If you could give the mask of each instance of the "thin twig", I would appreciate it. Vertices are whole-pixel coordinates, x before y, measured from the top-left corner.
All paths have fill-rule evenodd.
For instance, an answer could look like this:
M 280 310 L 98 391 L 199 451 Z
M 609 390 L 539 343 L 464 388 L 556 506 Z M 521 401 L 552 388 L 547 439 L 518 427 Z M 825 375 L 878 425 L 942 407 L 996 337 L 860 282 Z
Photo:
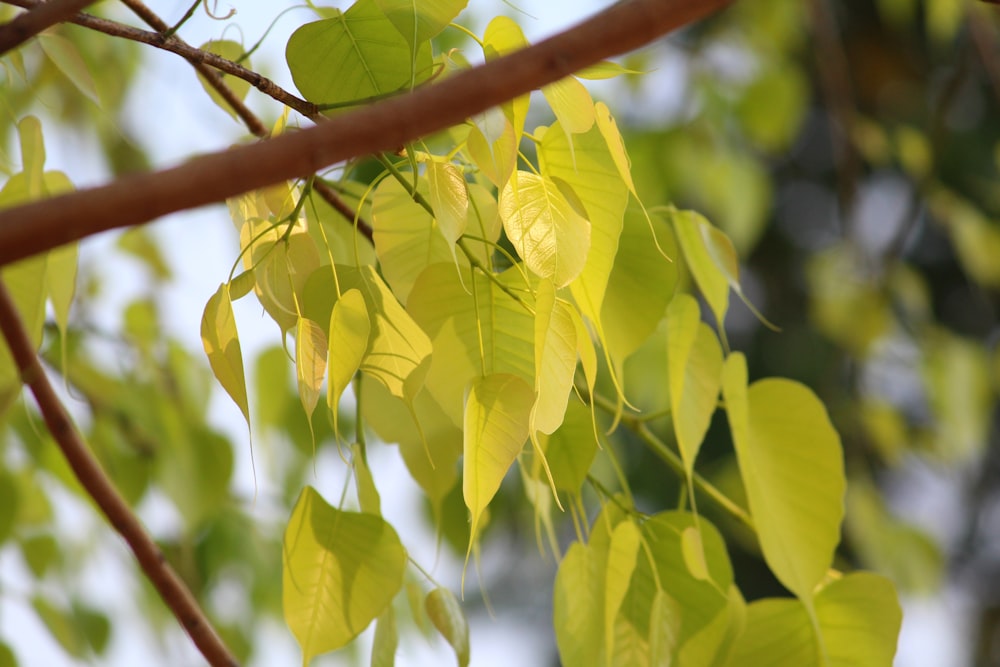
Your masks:
M 310 118 L 315 118 L 318 113 L 317 106 L 285 90 L 269 79 L 232 61 L 207 51 L 193 47 L 175 36 L 167 36 L 169 26 L 162 32 L 150 32 L 80 12 L 68 18 L 68 22 L 109 35 L 142 43 L 179 55 L 193 64 L 200 63 L 246 81 L 262 93 Z M 27 8 L 40 7 L 49 3 L 38 0 L 0 0 L 0 3 Z
M 39 2 L 34 8 L 17 16 L 9 22 L 0 26 L 0 55 L 18 46 L 49 27 L 63 21 L 96 1 L 94 0 L 49 0 L 45 3 Z
M 730 0 L 628 0 L 615 4 L 580 25 L 534 45 L 403 95 L 340 115 L 314 127 L 193 159 L 179 166 L 162 171 L 123 177 L 114 183 L 0 211 L 0 265 L 106 230 L 141 224 L 168 213 L 201 206 L 287 180 L 304 177 L 348 159 L 398 148 L 410 141 L 457 124 L 472 116 L 605 59 L 640 47 L 670 31 L 704 17 L 729 4 Z
M 163 554 L 121 496 L 84 443 L 54 391 L 35 353 L 22 320 L 5 285 L 0 281 L 0 327 L 24 383 L 30 387 L 48 428 L 80 483 L 129 546 L 140 566 L 209 664 L 215 667 L 235 667 L 238 663 L 225 646 L 185 585 L 166 561 Z

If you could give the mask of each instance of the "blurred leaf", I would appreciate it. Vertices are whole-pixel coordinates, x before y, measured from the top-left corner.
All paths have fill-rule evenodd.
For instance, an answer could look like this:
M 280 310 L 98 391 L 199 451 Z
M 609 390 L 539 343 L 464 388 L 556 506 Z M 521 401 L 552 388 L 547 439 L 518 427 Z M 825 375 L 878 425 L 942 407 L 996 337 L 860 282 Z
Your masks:
M 427 596 L 425 603 L 427 615 L 441 634 L 453 648 L 458 662 L 459 667 L 467 667 L 470 659 L 469 627 L 462 607 L 449 589 L 439 587 L 431 591 Z
M 207 303 L 202 317 L 201 330 L 202 342 L 212 370 L 219 382 L 240 409 L 249 426 L 249 408 L 241 348 L 227 285 L 223 283 Z
M 240 43 L 229 40 L 211 40 L 199 46 L 200 50 L 220 56 L 225 59 L 236 62 L 245 54 L 245 49 Z M 232 92 L 238 100 L 243 101 L 250 89 L 251 85 L 248 81 L 228 74 L 217 72 L 223 82 Z M 214 103 L 235 119 L 239 119 L 238 114 L 226 100 L 199 74 L 199 81 Z M 243 60 L 240 64 L 244 67 L 252 70 L 252 66 L 249 60 Z
M 85 61 L 74 44 L 60 35 L 48 31 L 36 35 L 38 43 L 48 59 L 65 75 L 80 92 L 98 107 L 102 106 L 101 100 L 95 85 L 95 81 Z
M 398 645 L 398 633 L 394 609 L 391 603 L 377 620 L 373 641 L 371 659 L 370 663 L 371 667 L 392 667 L 395 663 L 395 656 Z

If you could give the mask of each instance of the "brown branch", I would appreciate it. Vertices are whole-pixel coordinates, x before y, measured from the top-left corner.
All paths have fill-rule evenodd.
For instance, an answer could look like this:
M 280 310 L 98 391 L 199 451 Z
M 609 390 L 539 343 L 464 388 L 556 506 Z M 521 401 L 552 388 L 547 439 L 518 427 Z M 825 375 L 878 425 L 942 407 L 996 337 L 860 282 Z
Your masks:
M 167 213 L 197 207 L 286 180 L 302 177 L 344 160 L 386 150 L 394 150 L 412 140 L 459 123 L 470 116 L 562 78 L 599 61 L 636 48 L 728 5 L 730 0 L 624 0 L 571 29 L 535 45 L 448 78 L 439 83 L 338 116 L 311 128 L 198 158 L 159 172 L 128 176 L 107 185 L 0 211 L 0 265 L 106 230 L 144 223 Z
M 67 19 L 95 1 L 96 0 L 51 0 L 43 3 L 39 2 L 36 7 L 17 16 L 9 22 L 0 26 L 0 55 L 16 47 L 49 27 Z
M 315 105 L 288 92 L 269 79 L 232 61 L 204 50 L 193 47 L 177 37 L 160 34 L 170 31 L 169 27 L 158 32 L 151 32 L 87 14 L 81 13 L 68 17 L 68 22 L 112 36 L 142 43 L 179 55 L 193 64 L 199 63 L 246 81 L 262 93 L 310 118 L 319 113 Z M 1 3 L 27 8 L 41 7 L 51 3 L 40 0 L 0 0 Z
M 0 280 L 0 327 L 24 383 L 30 387 L 48 428 L 80 483 L 128 545 L 147 576 L 207 661 L 215 667 L 233 667 L 238 664 L 223 643 L 183 582 L 171 568 L 160 550 L 108 478 L 75 429 L 68 414 L 55 393 L 35 353 L 27 332 L 6 285 Z

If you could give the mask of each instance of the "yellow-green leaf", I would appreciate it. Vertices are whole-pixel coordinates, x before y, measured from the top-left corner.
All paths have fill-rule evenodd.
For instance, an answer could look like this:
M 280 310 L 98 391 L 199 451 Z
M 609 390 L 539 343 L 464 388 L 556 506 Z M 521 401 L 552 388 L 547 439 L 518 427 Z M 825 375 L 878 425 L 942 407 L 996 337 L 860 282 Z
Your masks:
M 201 334 L 203 345 L 213 372 L 216 378 L 240 409 L 249 424 L 249 410 L 244 369 L 240 343 L 229 293 L 228 285 L 222 284 L 206 304 L 201 323 Z
M 675 296 L 668 309 L 667 318 L 667 350 L 671 408 L 675 434 L 688 476 L 692 474 L 695 460 L 716 408 L 721 381 L 722 351 L 713 331 L 701 321 L 697 302 L 689 295 L 683 293 Z
M 427 165 L 428 199 L 434 211 L 438 227 L 451 247 L 453 246 L 465 231 L 468 219 L 469 197 L 466 181 L 459 168 L 451 162 L 441 162 L 434 160 Z
M 416 279 L 428 266 L 434 263 L 454 261 L 453 248 L 439 229 L 436 221 L 423 207 L 415 202 L 411 194 L 395 179 L 389 178 L 382 181 L 375 190 L 372 207 L 372 225 L 375 248 L 386 280 L 401 303 L 405 304 Z M 428 195 L 426 181 L 422 181 L 418 190 L 424 197 Z
M 671 217 L 676 236 L 692 275 L 714 314 L 718 325 L 722 326 L 728 307 L 728 297 L 730 284 L 727 273 L 713 250 L 717 236 L 722 234 L 698 213 L 693 211 L 675 211 Z M 721 258 L 727 260 L 726 266 L 731 271 L 733 267 L 728 264 L 728 258 L 724 253 Z
M 807 610 L 801 601 L 789 598 L 782 599 L 770 598 L 756 601 L 748 605 L 745 630 L 737 639 L 726 667 L 824 667 L 820 661 L 819 648 Z
M 237 42 L 229 40 L 210 40 L 201 46 L 200 49 L 234 62 L 244 55 L 245 51 L 242 45 Z M 250 83 L 243 79 L 227 74 L 222 74 L 222 80 L 239 100 L 244 100 L 250 88 Z M 214 103 L 234 118 L 238 119 L 238 114 L 224 98 L 199 74 L 199 81 Z M 253 69 L 248 59 L 240 63 L 245 67 Z
M 70 81 L 81 93 L 99 107 L 101 102 L 94 80 L 87 65 L 76 46 L 70 41 L 60 35 L 48 31 L 35 36 L 42 50 L 49 59 Z
M 352 457 L 352 464 L 354 472 L 360 509 L 363 512 L 380 515 L 381 511 L 380 497 L 361 445 L 356 443 L 351 447 Z
M 26 199 L 33 200 L 44 196 L 43 186 L 44 166 L 46 155 L 43 138 L 41 124 L 37 117 L 29 115 L 23 118 L 17 125 L 20 144 L 22 167 L 22 173 L 25 179 L 26 188 Z
M 481 515 L 498 490 L 501 482 L 528 438 L 530 412 L 536 398 L 531 387 L 519 377 L 507 374 L 492 374 L 475 380 L 469 391 L 464 419 L 463 497 L 471 513 L 471 536 L 475 540 Z
M 376 4 L 411 46 L 416 46 L 432 38 L 447 26 L 466 6 L 468 0 L 375 0 Z
M 300 317 L 296 326 L 296 373 L 299 396 L 307 417 L 311 418 L 319 399 L 323 379 L 326 374 L 326 361 L 328 346 L 327 338 L 322 328 L 314 322 L 304 317 Z
M 367 307 L 364 297 L 359 289 L 349 289 L 333 305 L 330 318 L 329 331 L 327 401 L 336 424 L 339 401 L 345 389 L 361 366 L 370 342 L 371 324 Z
M 398 646 L 398 634 L 393 606 L 390 604 L 377 620 L 372 646 L 371 667 L 394 667 L 396 650 Z
M 562 287 L 573 281 L 584 268 L 590 244 L 590 222 L 581 216 L 552 181 L 528 172 L 517 171 L 501 192 L 499 199 L 499 212 L 508 238 L 529 269 L 541 278 L 552 278 L 557 288 Z
M 604 621 L 605 647 L 608 663 L 611 664 L 615 646 L 615 621 L 627 593 L 636 565 L 636 558 L 640 547 L 641 535 L 639 529 L 630 521 L 623 521 L 615 527 L 612 533 L 607 558 L 604 600 Z
M 867 572 L 854 572 L 828 584 L 815 597 L 815 609 L 830 667 L 892 667 L 903 614 L 893 584 L 883 576 Z
M 750 508 L 765 559 L 779 580 L 802 600 L 809 600 L 816 585 L 821 581 L 832 562 L 835 547 L 839 542 L 846 484 L 841 443 L 823 405 L 807 387 L 789 380 L 772 378 L 759 381 L 748 389 L 746 362 L 742 354 L 734 353 L 726 361 L 723 373 L 723 391 L 737 457 Z
M 483 174 L 498 188 L 502 189 L 507 183 L 516 166 L 518 154 L 515 130 L 508 119 L 499 137 L 492 141 L 488 139 L 478 126 L 473 126 L 470 130 L 467 142 L 467 149 L 470 157 Z
M 595 120 L 600 133 L 606 142 L 607 148 L 621 178 L 633 196 L 637 196 L 635 187 L 631 174 L 631 167 L 622 136 L 615 120 L 606 104 L 599 102 L 594 105 Z
M 509 54 L 529 45 L 519 25 L 511 17 L 499 16 L 491 20 L 484 31 L 483 40 L 484 55 L 487 61 Z M 519 144 L 522 136 L 525 122 L 530 104 L 530 95 L 523 95 L 503 104 L 502 108 L 512 126 L 512 135 L 515 145 Z
M 589 546 L 575 541 L 567 551 L 559 565 L 554 587 L 553 618 L 557 645 L 562 664 L 583 667 L 598 667 L 603 665 L 604 599 L 605 554 L 599 553 L 593 543 Z
M 579 494 L 590 468 L 599 446 L 589 411 L 581 402 L 574 401 L 569 403 L 562 423 L 559 428 L 544 441 L 544 452 L 557 490 L 563 491 L 573 495 Z
M 541 88 L 542 93 L 552 109 L 564 132 L 571 134 L 578 134 L 586 132 L 593 127 L 595 120 L 593 100 L 586 88 L 576 78 L 569 76 Z
M 453 648 L 458 662 L 459 667 L 467 667 L 470 659 L 469 627 L 464 613 L 458 601 L 449 589 L 439 587 L 430 592 L 425 601 L 425 608 L 428 616 L 437 629 Z
M 559 427 L 565 414 L 576 366 L 577 354 L 576 326 L 570 313 L 572 307 L 557 298 L 551 281 L 541 281 L 536 293 L 535 312 L 535 366 L 536 370 L 535 389 L 538 397 L 532 412 L 531 422 L 533 431 L 551 434 Z
M 390 605 L 393 598 L 402 586 L 406 563 L 406 554 L 393 527 L 377 515 L 342 511 L 333 508 L 311 487 L 306 487 L 297 501 L 285 533 L 283 547 L 283 605 L 285 620 L 303 651 L 303 664 L 307 664 L 317 655 L 342 647 L 361 632 Z

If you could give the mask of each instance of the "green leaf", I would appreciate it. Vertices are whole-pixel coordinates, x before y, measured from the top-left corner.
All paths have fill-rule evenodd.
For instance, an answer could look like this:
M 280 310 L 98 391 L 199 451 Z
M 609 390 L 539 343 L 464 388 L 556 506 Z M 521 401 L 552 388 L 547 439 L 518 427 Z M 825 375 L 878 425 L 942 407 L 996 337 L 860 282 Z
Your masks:
M 329 322 L 328 377 L 327 400 L 334 422 L 334 431 L 338 434 L 338 405 L 343 392 L 361 366 L 370 342 L 371 324 L 364 296 L 358 289 L 352 289 L 347 291 L 334 303 Z
M 559 565 L 554 587 L 553 620 L 558 650 L 562 664 L 577 667 L 597 667 L 603 664 L 605 653 L 603 645 L 604 629 L 604 582 L 606 557 L 595 546 L 574 542 L 567 551 Z
M 393 667 L 395 663 L 395 656 L 398 645 L 398 633 L 394 609 L 391 603 L 377 620 L 373 641 L 371 659 L 370 663 L 371 667 Z
M 214 375 L 239 408 L 249 424 L 249 409 L 242 353 L 227 284 L 222 284 L 206 304 L 201 323 L 201 335 L 204 348 Z
M 43 534 L 22 538 L 20 545 L 23 557 L 33 575 L 37 578 L 42 578 L 54 563 L 58 562 L 62 553 L 56 539 L 51 535 Z
M 595 120 L 599 131 L 606 143 L 608 150 L 621 178 L 633 196 L 637 196 L 635 186 L 632 179 L 630 163 L 624 142 L 615 120 L 607 106 L 603 102 L 599 102 L 594 105 Z
M 437 225 L 454 252 L 453 246 L 464 233 L 468 221 L 469 207 L 469 194 L 464 176 L 458 167 L 450 162 L 441 162 L 434 160 L 427 165 L 426 177 L 428 184 L 428 200 L 434 211 Z
M 229 40 L 210 40 L 202 45 L 200 49 L 234 62 L 244 55 L 245 51 L 240 43 Z M 244 100 L 251 87 L 249 81 L 227 74 L 222 74 L 222 80 L 233 93 L 238 100 Z M 239 118 L 238 114 L 226 100 L 199 74 L 199 81 L 214 103 L 235 119 Z M 253 69 L 248 59 L 239 64 L 249 69 Z
M 431 591 L 427 596 L 425 603 L 426 612 L 433 624 L 452 647 L 455 652 L 459 667 L 467 667 L 470 659 L 469 627 L 463 610 L 458 601 L 450 590 L 439 587 Z
M 390 605 L 393 598 L 402 586 L 406 562 L 406 554 L 393 527 L 374 514 L 346 512 L 333 508 L 311 487 L 306 487 L 297 501 L 285 532 L 283 554 L 283 604 L 285 620 L 302 648 L 304 665 L 317 655 L 340 648 L 359 634 Z
M 499 212 L 508 238 L 529 269 L 541 278 L 551 278 L 558 289 L 573 281 L 583 270 L 590 245 L 590 222 L 581 216 L 552 181 L 525 171 L 517 171 L 501 192 L 499 199 Z
M 487 62 L 497 58 L 514 52 L 526 47 L 528 43 L 519 25 L 511 17 L 499 16 L 491 20 L 483 33 L 483 45 L 484 55 Z M 515 146 L 519 145 L 530 104 L 530 95 L 526 94 L 505 103 L 501 106 L 512 127 L 512 135 Z M 503 182 L 497 186 L 503 187 Z
M 257 283 L 255 291 L 263 307 L 285 333 L 297 324 L 300 310 L 297 304 L 303 297 L 306 281 L 320 265 L 319 252 L 315 243 L 308 233 L 298 224 L 283 241 L 284 230 L 266 219 L 251 219 L 240 227 L 241 248 L 251 247 L 244 255 L 244 269 L 253 269 Z M 318 319 L 310 318 L 317 322 L 326 322 L 328 318 Z
M 431 39 L 439 33 L 466 7 L 468 0 L 375 0 L 376 4 L 411 46 L 416 46 Z
M 439 230 L 437 222 L 421 205 L 417 204 L 403 185 L 393 178 L 387 178 L 380 183 L 373 196 L 372 213 L 372 224 L 375 247 L 383 274 L 401 303 L 405 304 L 416 279 L 430 264 L 454 261 L 454 247 L 446 239 L 444 230 Z M 428 197 L 427 181 L 421 181 L 418 192 Z
M 599 445 L 588 408 L 578 401 L 571 401 L 568 406 L 562 423 L 556 431 L 543 441 L 543 449 L 557 490 L 563 491 L 572 495 L 578 495 L 596 454 Z
M 328 344 L 326 335 L 321 327 L 313 321 L 300 316 L 296 329 L 296 374 L 299 397 L 306 415 L 310 420 L 318 402 L 323 380 L 326 373 L 326 363 Z
M 542 281 L 536 293 L 535 344 L 535 391 L 538 397 L 532 410 L 531 421 L 533 431 L 551 434 L 559 427 L 565 414 L 576 368 L 577 355 L 576 326 L 570 313 L 571 307 L 567 303 L 556 298 L 551 281 Z
M 636 558 L 640 548 L 641 535 L 639 529 L 630 521 L 623 521 L 615 527 L 612 533 L 607 558 L 606 575 L 604 579 L 605 590 L 604 595 L 604 621 L 605 647 L 608 663 L 611 664 L 615 648 L 615 621 L 628 590 L 636 564 Z
M 433 74 L 429 44 L 421 44 L 414 57 L 409 43 L 380 9 L 374 0 L 358 0 L 346 12 L 330 18 L 303 25 L 292 34 L 286 46 L 286 59 L 296 86 L 306 99 L 317 104 L 346 104 L 365 101 L 372 97 L 405 90 Z
M 810 600 L 814 589 L 831 565 L 835 548 L 839 541 L 846 483 L 841 442 L 822 404 L 809 389 L 798 383 L 783 379 L 767 379 L 756 382 L 747 390 L 746 362 L 742 354 L 734 353 L 726 361 L 723 373 L 724 396 L 741 475 L 765 560 L 782 584 L 804 601 Z
M 582 203 L 591 226 L 591 240 L 584 267 L 578 278 L 570 286 L 583 315 L 599 328 L 603 323 L 600 314 L 619 243 L 628 196 L 627 189 L 619 174 L 603 138 L 597 129 L 569 136 L 558 123 L 543 133 L 539 153 L 543 174 L 557 183 L 568 185 Z
M 466 145 L 470 158 L 480 170 L 497 188 L 501 189 L 505 187 L 514 171 L 518 157 L 518 146 L 514 128 L 507 120 L 500 135 L 492 141 L 486 137 L 479 127 L 475 126 L 471 127 Z
M 536 397 L 530 385 L 520 378 L 509 374 L 491 374 L 473 381 L 467 397 L 464 424 L 463 496 L 471 514 L 471 536 L 475 539 L 483 512 L 498 490 L 503 478 L 521 450 L 529 435 L 529 416 Z
M 696 458 L 716 407 L 721 382 L 722 352 L 714 332 L 701 321 L 697 302 L 689 295 L 682 293 L 675 296 L 668 309 L 667 322 L 667 350 L 671 408 L 675 434 L 688 477 L 692 475 Z
M 85 61 L 74 44 L 60 35 L 48 31 L 35 36 L 39 45 L 46 56 L 69 80 L 80 92 L 97 106 L 101 107 L 101 101 L 93 78 Z
M 0 640 L 0 667 L 18 667 L 18 663 L 15 655 L 8 645 Z
M 610 356 L 619 366 L 647 340 L 656 329 L 673 297 L 678 280 L 678 263 L 666 261 L 652 241 L 648 223 L 642 211 L 635 205 L 626 211 L 612 270 L 608 280 L 601 311 L 601 319 Z M 660 247 L 670 256 L 677 256 L 677 245 L 672 232 L 667 227 L 659 227 L 658 234 Z
M 818 593 L 815 599 L 816 612 L 830 667 L 892 667 L 902 621 L 902 613 L 893 585 L 884 577 L 868 572 L 854 572 L 829 584 Z
M 745 631 L 737 639 L 727 667 L 824 667 L 820 661 L 815 634 L 806 609 L 800 600 L 771 598 L 756 601 L 748 605 Z
M 575 73 L 576 77 L 587 80 L 603 80 L 613 78 L 625 74 L 643 74 L 644 72 L 637 70 L 629 69 L 613 61 L 601 61 Z
M 85 658 L 88 654 L 88 644 L 85 636 L 70 611 L 57 606 L 43 597 L 35 596 L 31 602 L 35 611 L 44 624 L 51 635 L 68 654 L 79 659 Z
M 595 120 L 593 100 L 586 88 L 576 78 L 569 76 L 543 87 L 541 91 L 552 109 L 563 131 L 568 134 L 580 134 L 588 131 L 593 127 Z
M 26 116 L 17 124 L 20 146 L 23 172 L 26 186 L 26 200 L 38 199 L 44 196 L 43 186 L 44 166 L 46 155 L 41 124 L 36 116 Z
M 731 283 L 738 274 L 738 266 L 732 245 L 721 231 L 714 227 L 697 212 L 689 211 L 675 211 L 671 217 L 676 236 L 690 270 L 700 290 L 713 312 L 721 328 L 728 308 L 728 296 Z
M 381 516 L 380 496 L 376 487 L 363 450 L 360 444 L 354 443 L 351 448 L 352 456 L 352 464 L 354 472 L 360 509 L 364 512 Z

